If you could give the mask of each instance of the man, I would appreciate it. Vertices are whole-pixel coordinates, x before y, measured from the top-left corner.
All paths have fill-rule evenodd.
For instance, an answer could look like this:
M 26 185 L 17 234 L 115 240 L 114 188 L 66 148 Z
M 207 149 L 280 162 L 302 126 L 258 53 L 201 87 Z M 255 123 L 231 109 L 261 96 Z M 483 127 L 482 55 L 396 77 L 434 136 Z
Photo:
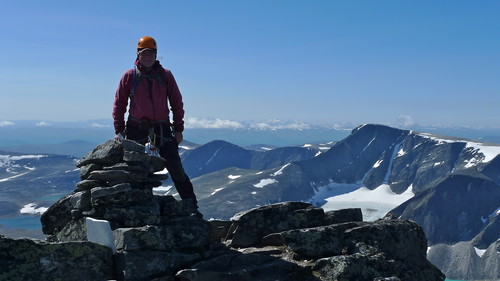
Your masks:
M 119 140 L 125 138 L 134 140 L 144 145 L 149 139 L 160 151 L 160 156 L 166 160 L 166 167 L 181 198 L 193 200 L 197 208 L 197 202 L 191 181 L 184 171 L 178 151 L 178 146 L 183 140 L 184 120 L 184 113 L 182 97 L 175 80 L 170 70 L 163 68 L 156 58 L 157 52 L 157 45 L 154 38 L 146 36 L 139 39 L 137 46 L 137 56 L 134 68 L 126 71 L 122 77 L 116 92 L 112 114 L 114 121 L 115 139 Z M 130 99 L 130 105 L 128 119 L 125 125 L 124 117 Z M 201 213 L 197 211 L 194 215 L 201 217 Z M 172 123 L 170 119 L 170 110 L 172 114 Z

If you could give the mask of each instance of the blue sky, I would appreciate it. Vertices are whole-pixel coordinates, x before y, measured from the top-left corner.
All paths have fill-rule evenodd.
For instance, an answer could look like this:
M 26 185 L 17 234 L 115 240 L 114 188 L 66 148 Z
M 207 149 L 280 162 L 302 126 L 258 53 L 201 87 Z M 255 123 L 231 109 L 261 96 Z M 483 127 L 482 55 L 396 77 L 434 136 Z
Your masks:
M 375 0 L 367 1 L 268 1 L 89 1 L 10 1 L 3 3 L 0 23 L 2 64 L 0 68 L 0 121 L 32 119 L 50 121 L 74 121 L 110 117 L 114 95 L 120 76 L 133 65 L 137 39 L 147 34 L 157 39 L 162 64 L 172 71 L 184 96 L 186 119 L 198 121 L 219 119 L 220 124 L 243 121 L 288 120 L 313 123 L 380 123 L 433 124 L 480 127 L 498 127 L 500 102 L 500 1 L 465 1 L 459 0 L 429 1 Z

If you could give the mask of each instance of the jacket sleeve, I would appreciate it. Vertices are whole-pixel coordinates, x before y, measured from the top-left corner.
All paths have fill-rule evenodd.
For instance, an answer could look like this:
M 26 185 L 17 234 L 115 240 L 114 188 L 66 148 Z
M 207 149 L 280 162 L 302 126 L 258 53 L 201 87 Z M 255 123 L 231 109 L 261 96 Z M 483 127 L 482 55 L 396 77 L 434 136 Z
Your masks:
M 130 87 L 129 83 L 130 76 L 127 70 L 124 74 L 121 79 L 116 92 L 113 107 L 112 115 L 114 122 L 115 134 L 122 133 L 125 129 L 125 125 L 124 116 L 127 110 L 128 102 Z
M 178 132 L 184 132 L 184 120 L 183 122 L 185 112 L 181 94 L 175 79 L 172 73 L 168 70 L 166 70 L 167 81 L 168 95 L 169 102 L 170 106 L 170 110 L 172 113 L 173 122 L 174 130 Z

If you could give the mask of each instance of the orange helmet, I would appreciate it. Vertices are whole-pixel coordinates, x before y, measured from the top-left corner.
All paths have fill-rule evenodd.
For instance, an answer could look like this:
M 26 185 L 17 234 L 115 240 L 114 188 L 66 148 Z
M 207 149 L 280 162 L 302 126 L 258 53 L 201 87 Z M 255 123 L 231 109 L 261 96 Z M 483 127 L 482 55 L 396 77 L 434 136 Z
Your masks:
M 137 45 L 137 49 L 143 49 L 145 48 L 157 50 L 157 46 L 156 42 L 154 38 L 147 36 L 143 36 L 145 37 L 140 38 Z

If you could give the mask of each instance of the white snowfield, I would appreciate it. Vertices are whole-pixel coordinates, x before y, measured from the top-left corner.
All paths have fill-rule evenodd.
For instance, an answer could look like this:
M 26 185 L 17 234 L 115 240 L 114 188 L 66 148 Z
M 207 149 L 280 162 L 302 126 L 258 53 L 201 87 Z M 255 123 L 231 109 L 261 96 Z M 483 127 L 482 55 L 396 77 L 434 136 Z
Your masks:
M 264 179 L 260 180 L 260 182 L 256 184 L 252 185 L 257 188 L 262 188 L 266 186 L 274 183 L 277 182 L 275 179 L 267 178 L 269 179 Z
M 228 175 L 228 178 L 232 180 L 234 180 L 242 176 L 240 175 Z
M 26 205 L 20 210 L 20 213 L 24 214 L 41 215 L 46 211 L 48 210 L 48 207 L 38 207 L 36 203 L 30 203 Z
M 476 247 L 474 247 L 476 254 L 480 257 L 482 257 L 486 251 L 488 249 L 480 249 Z
M 353 191 L 343 194 L 326 198 L 327 203 L 322 206 L 325 211 L 345 209 L 348 208 L 360 208 L 362 211 L 364 221 L 373 221 L 382 218 L 391 210 L 408 200 L 412 198 L 414 194 L 412 190 L 412 186 L 408 187 L 404 193 L 400 194 L 394 193 L 386 183 L 373 190 L 371 190 L 363 186 Z M 335 184 L 332 185 L 334 191 L 335 189 Z

